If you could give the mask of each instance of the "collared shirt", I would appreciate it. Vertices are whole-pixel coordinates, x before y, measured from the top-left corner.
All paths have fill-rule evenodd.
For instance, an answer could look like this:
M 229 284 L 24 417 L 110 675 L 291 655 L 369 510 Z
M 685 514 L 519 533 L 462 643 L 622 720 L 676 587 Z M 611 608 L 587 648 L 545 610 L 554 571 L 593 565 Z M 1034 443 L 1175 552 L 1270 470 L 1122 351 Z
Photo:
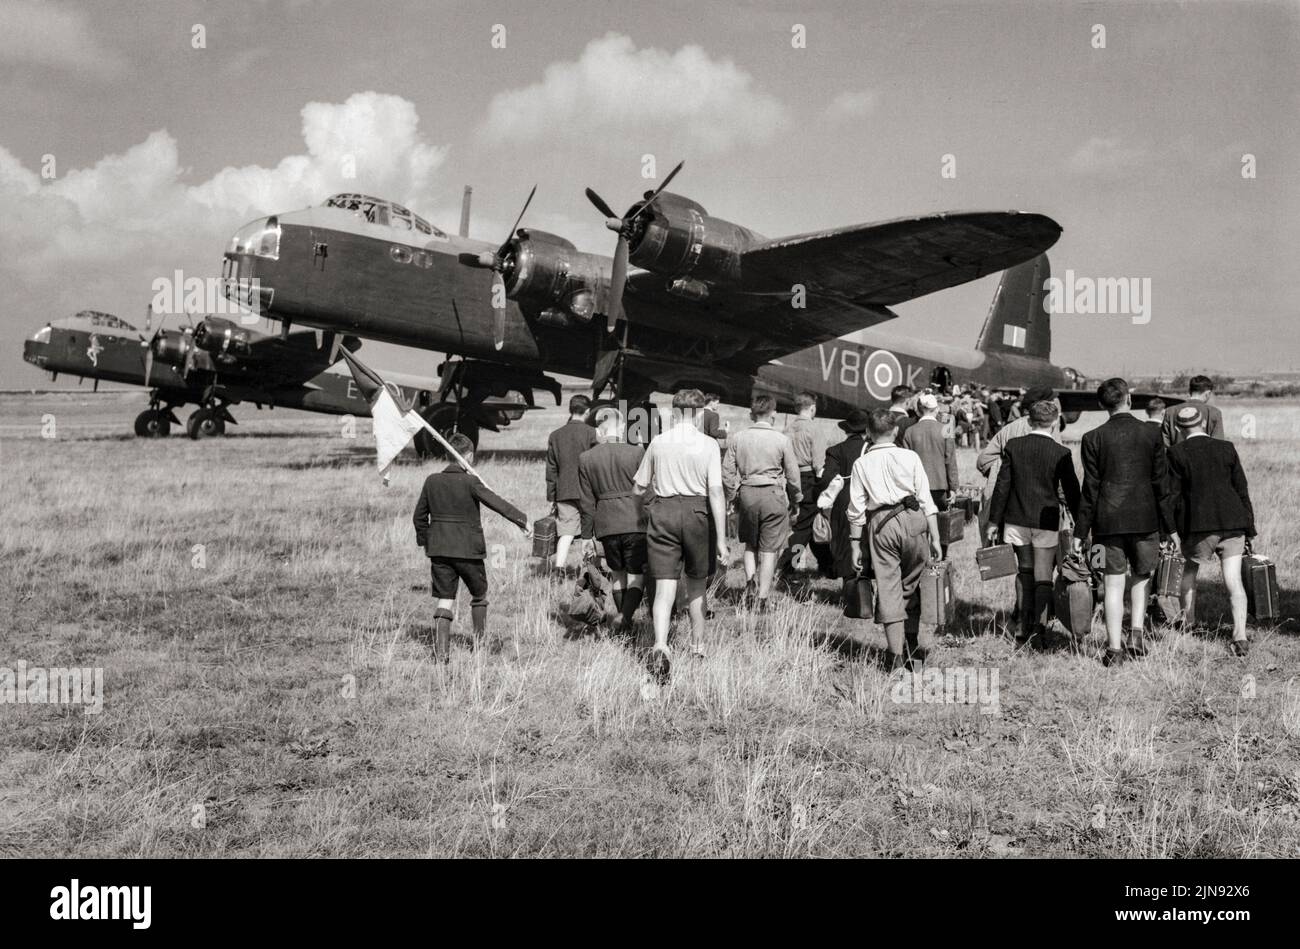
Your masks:
M 692 423 L 682 423 L 672 427 L 651 441 L 636 473 L 635 484 L 642 491 L 649 489 L 658 497 L 691 496 L 707 496 L 712 489 L 722 489 L 721 455 L 717 440 L 704 435 Z
M 785 433 L 792 443 L 798 466 L 802 469 L 810 469 L 819 476 L 824 467 L 827 447 L 826 437 L 812 419 L 797 415 L 786 424 Z
M 890 444 L 875 444 L 868 448 L 854 464 L 850 476 L 850 498 L 846 515 L 851 526 L 860 528 L 866 522 L 868 514 L 876 509 L 897 504 L 910 495 L 916 497 L 925 515 L 938 513 L 930 492 L 930 485 L 920 458 L 915 452 Z
M 790 439 L 783 433 L 775 429 L 770 421 L 765 420 L 754 424 L 730 437 L 723 465 L 723 483 L 731 493 L 743 486 L 764 486 L 789 484 L 798 494 L 800 483 L 799 466 Z

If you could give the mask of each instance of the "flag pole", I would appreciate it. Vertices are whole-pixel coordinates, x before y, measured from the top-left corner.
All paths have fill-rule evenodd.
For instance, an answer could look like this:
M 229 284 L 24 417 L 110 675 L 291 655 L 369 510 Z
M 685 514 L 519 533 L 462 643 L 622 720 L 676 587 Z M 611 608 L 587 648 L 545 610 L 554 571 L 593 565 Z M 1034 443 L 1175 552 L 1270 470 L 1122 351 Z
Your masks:
M 492 489 L 483 478 L 450 444 L 446 438 L 440 433 L 426 420 L 419 413 L 412 411 L 426 431 L 428 431 L 443 448 L 451 458 L 469 474 L 490 490 Z

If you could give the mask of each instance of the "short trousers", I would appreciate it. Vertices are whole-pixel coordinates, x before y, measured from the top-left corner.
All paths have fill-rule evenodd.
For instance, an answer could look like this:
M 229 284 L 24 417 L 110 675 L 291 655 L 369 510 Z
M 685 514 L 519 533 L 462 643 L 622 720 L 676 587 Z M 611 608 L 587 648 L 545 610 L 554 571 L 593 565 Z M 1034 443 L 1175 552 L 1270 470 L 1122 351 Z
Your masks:
M 1037 528 L 1022 527 L 1017 525 L 1006 524 L 1003 528 L 1002 540 L 1014 546 L 1030 546 L 1041 549 L 1054 548 L 1058 546 L 1060 534 L 1058 530 Z
M 600 539 L 608 568 L 613 571 L 624 572 L 635 575 L 644 575 L 647 561 L 647 535 L 642 532 L 631 532 L 606 536 Z
M 436 599 L 456 599 L 459 581 L 463 580 L 473 600 L 479 605 L 486 604 L 486 597 L 488 586 L 485 564 L 482 559 L 439 557 L 430 557 L 432 597 Z
M 737 496 L 737 506 L 739 517 L 738 537 L 740 542 L 753 549 L 763 552 L 779 552 L 785 548 L 791 531 L 787 494 L 784 486 L 741 486 Z
M 1155 570 L 1159 560 L 1159 537 L 1157 532 L 1107 535 L 1093 538 L 1093 544 L 1105 547 L 1105 574 L 1110 575 L 1123 575 L 1130 572 L 1135 576 L 1144 576 L 1152 574 Z
M 1227 531 L 1190 534 L 1183 542 L 1183 552 L 1186 559 L 1200 565 L 1208 565 L 1216 554 L 1221 560 L 1226 557 L 1244 555 L 1245 543 L 1245 530 L 1229 530 Z
M 581 533 L 581 515 L 579 507 L 576 502 L 558 501 L 555 504 L 556 514 L 555 512 L 557 536 L 564 536 L 575 537 Z
M 684 570 L 687 577 L 693 579 L 703 579 L 711 575 L 715 554 L 708 499 L 700 496 L 655 497 L 649 506 L 646 539 L 649 574 L 656 579 L 672 580 L 678 578 Z

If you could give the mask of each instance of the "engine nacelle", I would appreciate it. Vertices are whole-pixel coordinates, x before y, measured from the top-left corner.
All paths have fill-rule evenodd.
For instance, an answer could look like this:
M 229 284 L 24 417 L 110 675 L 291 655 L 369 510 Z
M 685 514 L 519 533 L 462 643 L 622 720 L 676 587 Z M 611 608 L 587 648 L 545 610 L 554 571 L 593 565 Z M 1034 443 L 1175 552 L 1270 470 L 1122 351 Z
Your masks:
M 226 357 L 249 356 L 251 343 L 261 335 L 232 321 L 218 317 L 207 317 L 198 323 L 194 331 L 193 340 L 196 347 L 217 357 Z
M 155 360 L 179 368 L 183 367 L 194 348 L 192 338 L 188 333 L 175 330 L 165 330 L 157 334 L 152 343 Z
M 546 312 L 564 319 L 573 318 L 583 322 L 589 321 L 598 312 L 603 312 L 608 290 L 608 274 L 605 259 L 597 255 L 581 252 L 567 239 L 542 231 L 521 229 L 507 251 L 504 275 L 507 297 L 544 306 Z
M 698 202 L 665 191 L 636 222 L 629 240 L 629 262 L 643 269 L 675 279 L 673 283 L 686 292 L 705 284 L 735 286 L 741 283 L 741 254 L 750 246 L 762 240 L 760 236 L 741 226 L 709 215 Z M 628 217 L 642 205 L 642 201 L 629 210 Z

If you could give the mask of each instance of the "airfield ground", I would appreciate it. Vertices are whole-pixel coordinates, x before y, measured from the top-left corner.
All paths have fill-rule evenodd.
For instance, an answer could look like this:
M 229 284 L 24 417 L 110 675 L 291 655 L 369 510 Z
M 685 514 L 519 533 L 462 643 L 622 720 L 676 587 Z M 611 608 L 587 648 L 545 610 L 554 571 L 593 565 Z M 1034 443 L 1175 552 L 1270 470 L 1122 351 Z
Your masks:
M 0 599 L 3 603 L 0 665 L 103 667 L 103 712 L 87 715 L 77 706 L 0 705 L 0 855 L 638 856 L 895 855 L 1300 856 L 1300 520 L 1300 405 L 1277 400 L 1223 403 L 1228 428 L 1241 450 L 1259 517 L 1258 549 L 1277 560 L 1288 622 L 1251 631 L 1256 645 L 1247 661 L 1229 657 L 1226 601 L 1214 569 L 1201 606 L 1210 630 L 1185 634 L 1159 629 L 1149 658 L 1111 671 L 1062 647 L 1045 654 L 1017 651 L 1002 629 L 1012 581 L 979 582 L 971 533 L 954 550 L 962 608 L 932 663 L 999 671 L 999 714 L 983 714 L 976 705 L 893 702 L 889 682 L 869 660 L 884 638 L 822 599 L 785 600 L 763 627 L 721 603 L 707 659 L 678 661 L 671 689 L 646 699 L 636 653 L 620 643 L 568 632 L 558 618 L 568 587 L 538 574 L 522 535 L 489 514 L 493 623 L 512 640 L 506 659 L 471 653 L 462 641 L 447 671 L 431 663 L 427 561 L 414 545 L 409 513 L 424 470 L 411 459 L 380 486 L 365 421 L 348 441 L 335 418 L 237 408 L 241 423 L 222 441 L 142 441 L 129 436 L 139 394 L 0 397 Z M 484 442 L 481 473 L 534 517 L 545 513 L 541 446 L 562 413 L 551 408 Z M 40 437 L 45 415 L 53 415 L 56 438 Z M 962 471 L 970 479 L 974 452 L 962 451 Z M 457 632 L 469 625 L 463 594 Z

